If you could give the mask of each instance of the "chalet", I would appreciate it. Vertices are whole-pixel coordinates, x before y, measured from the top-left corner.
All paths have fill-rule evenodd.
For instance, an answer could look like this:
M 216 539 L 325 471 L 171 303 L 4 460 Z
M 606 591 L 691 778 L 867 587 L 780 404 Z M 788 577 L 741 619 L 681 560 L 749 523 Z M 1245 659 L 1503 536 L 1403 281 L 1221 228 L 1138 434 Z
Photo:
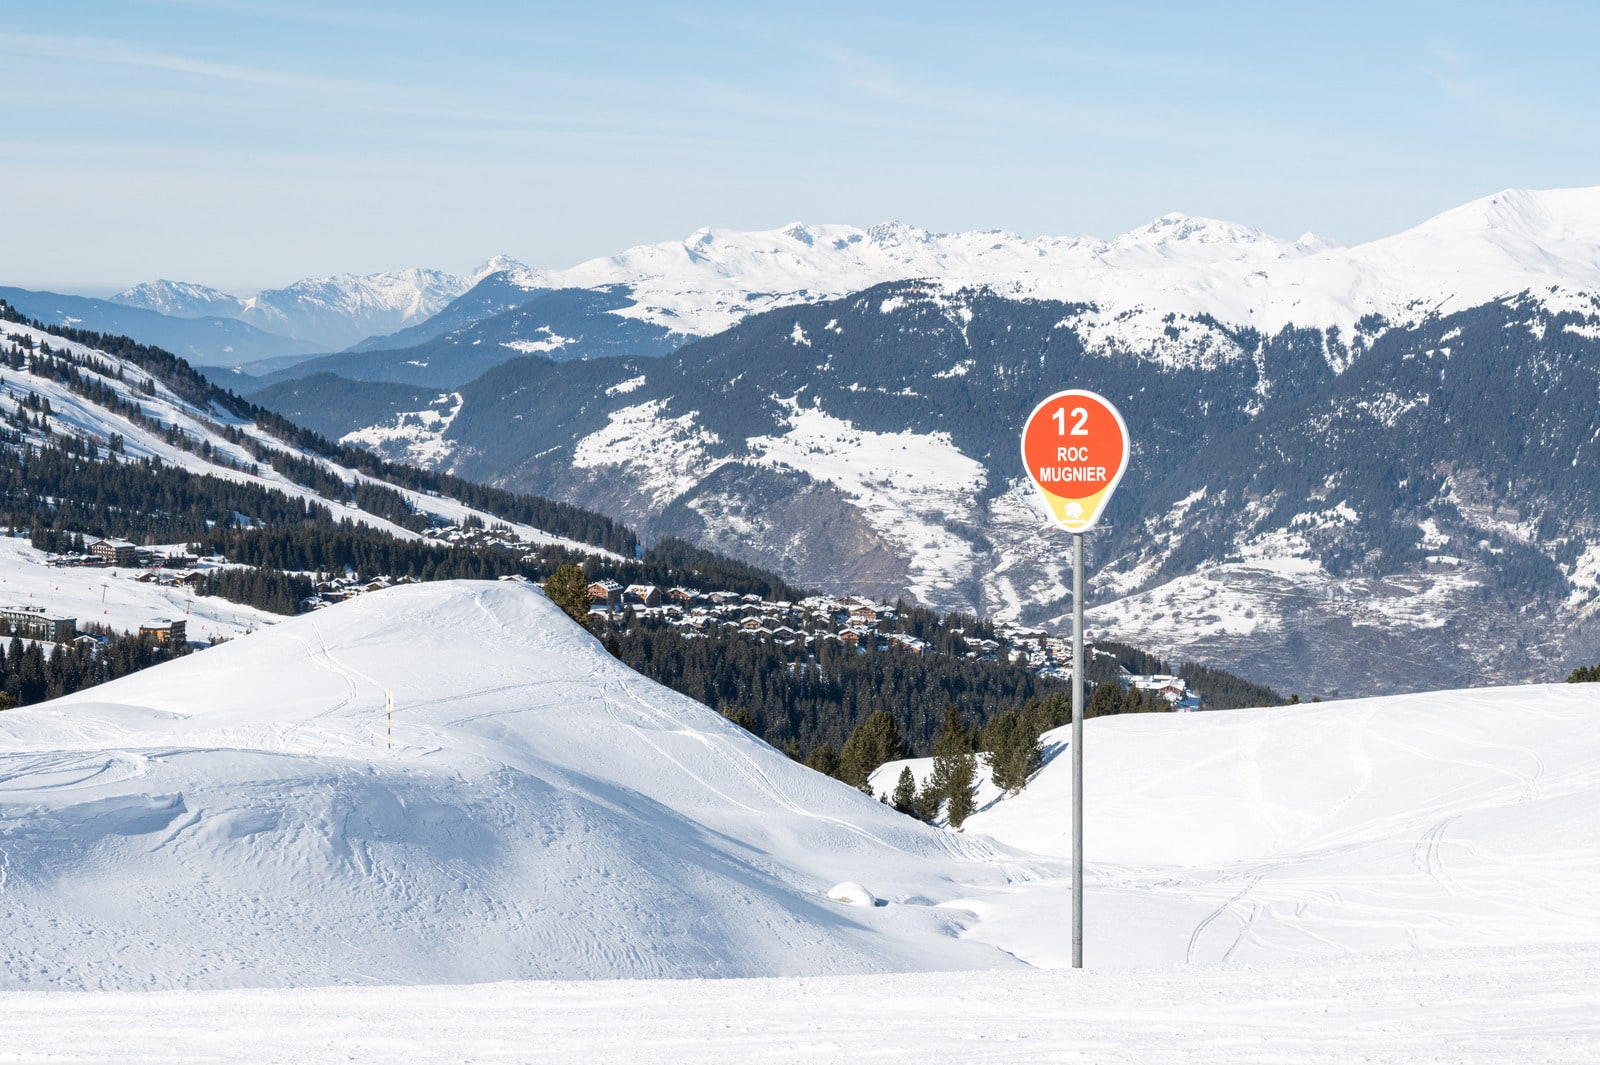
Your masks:
M 859 647 L 862 634 L 856 630 L 850 629 L 846 629 L 838 634 L 838 638 L 847 650 L 855 650 Z
M 148 635 L 159 645 L 163 645 L 186 642 L 186 620 L 179 619 L 158 618 L 140 626 L 139 633 L 141 637 Z
M 0 609 L 0 620 L 7 624 L 14 635 L 35 639 L 62 642 L 72 640 L 76 634 L 76 623 L 75 618 L 49 613 L 43 607 L 9 606 Z
M 1174 706 L 1195 698 L 1182 678 L 1172 675 L 1159 674 L 1155 675 L 1135 675 L 1129 674 L 1123 680 L 1124 688 L 1136 688 L 1147 694 L 1157 696 Z
M 703 597 L 698 592 L 678 586 L 671 589 L 667 594 L 671 601 L 683 607 L 688 608 L 700 603 Z
M 589 584 L 589 595 L 592 608 L 602 609 L 608 613 L 620 607 L 623 600 L 623 590 L 621 585 L 611 579 L 604 579 Z
M 138 553 L 136 545 L 126 540 L 101 539 L 90 543 L 88 551 L 104 564 L 120 566 L 134 566 L 138 564 Z
M 624 602 L 649 608 L 661 607 L 663 600 L 662 594 L 659 588 L 653 585 L 634 584 L 627 587 L 624 592 Z
M 868 605 L 861 605 L 850 608 L 849 616 L 856 621 L 876 624 L 879 619 L 879 612 L 875 607 Z
M 800 634 L 795 630 L 785 625 L 782 625 L 772 630 L 772 634 L 775 639 L 783 641 L 790 641 L 795 639 Z
M 739 623 L 741 628 L 748 632 L 752 632 L 764 628 L 762 620 L 759 616 L 751 615 Z
M 887 637 L 888 642 L 898 646 L 902 649 L 912 654 L 921 655 L 927 651 L 928 645 L 924 640 L 907 634 L 895 633 Z

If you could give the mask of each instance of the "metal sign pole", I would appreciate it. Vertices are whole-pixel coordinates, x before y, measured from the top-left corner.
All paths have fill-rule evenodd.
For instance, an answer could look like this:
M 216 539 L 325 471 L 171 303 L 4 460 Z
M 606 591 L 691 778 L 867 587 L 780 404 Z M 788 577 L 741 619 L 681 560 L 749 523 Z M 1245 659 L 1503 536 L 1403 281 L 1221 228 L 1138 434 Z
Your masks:
M 1132 446 L 1126 424 L 1113 404 L 1093 392 L 1069 388 L 1044 399 L 1032 410 L 1024 426 L 1021 443 L 1022 462 L 1056 524 L 1073 535 L 1072 762 L 1072 967 L 1083 968 L 1083 729 L 1086 662 L 1084 654 L 1084 532 L 1095 525 L 1128 466 Z
M 1072 807 L 1072 968 L 1083 968 L 1083 715 L 1084 711 L 1083 586 L 1083 533 L 1073 533 L 1073 585 L 1074 619 L 1072 651 Z

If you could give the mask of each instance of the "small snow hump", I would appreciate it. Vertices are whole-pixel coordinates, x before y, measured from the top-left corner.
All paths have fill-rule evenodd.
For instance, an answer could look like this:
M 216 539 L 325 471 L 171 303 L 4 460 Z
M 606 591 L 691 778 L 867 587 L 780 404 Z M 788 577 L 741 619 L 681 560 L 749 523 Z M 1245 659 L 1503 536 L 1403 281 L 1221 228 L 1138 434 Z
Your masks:
M 882 905 L 881 901 L 858 882 L 842 882 L 829 889 L 826 896 L 831 900 L 855 906 L 866 907 L 874 907 Z

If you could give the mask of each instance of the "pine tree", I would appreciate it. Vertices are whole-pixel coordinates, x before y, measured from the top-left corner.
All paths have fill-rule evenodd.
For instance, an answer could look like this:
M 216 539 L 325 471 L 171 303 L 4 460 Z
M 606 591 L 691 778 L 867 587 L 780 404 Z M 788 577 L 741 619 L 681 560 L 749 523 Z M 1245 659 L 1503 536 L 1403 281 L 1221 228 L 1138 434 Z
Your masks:
M 806 758 L 805 764 L 815 771 L 834 778 L 840 778 L 840 755 L 830 743 L 823 743 L 813 750 Z
M 973 751 L 972 736 L 959 709 L 952 706 L 947 711 L 935 735 L 933 767 L 927 789 L 930 793 L 925 802 L 933 805 L 936 811 L 940 802 L 948 801 L 947 816 L 960 805 L 964 811 L 960 816 L 963 822 L 975 799 L 976 760 Z M 960 822 L 949 817 L 951 827 L 959 827 Z
M 977 766 L 976 757 L 969 752 L 952 757 L 945 785 L 947 822 L 953 828 L 960 830 L 966 819 L 976 808 L 977 786 L 976 782 Z
M 1023 788 L 1032 774 L 1042 765 L 1043 755 L 1039 725 L 1043 715 L 1012 708 L 992 718 L 983 733 L 985 749 L 989 755 L 993 782 L 1006 793 L 1015 794 Z
M 966 723 L 965 718 L 958 707 L 952 704 L 948 708 L 935 734 L 933 752 L 935 759 L 951 756 L 962 753 L 970 753 L 975 749 L 974 738 Z
M 579 566 L 566 565 L 558 568 L 545 582 L 544 589 L 550 599 L 580 625 L 588 627 L 590 600 L 587 580 Z
M 902 770 L 891 798 L 894 809 L 904 814 L 915 816 L 917 812 L 917 787 L 915 778 L 909 766 L 905 766 Z
M 898 726 L 894 718 L 888 711 L 880 710 L 867 717 L 851 734 L 840 753 L 839 779 L 865 791 L 869 789 L 868 778 L 873 771 L 884 763 L 902 758 L 905 754 Z

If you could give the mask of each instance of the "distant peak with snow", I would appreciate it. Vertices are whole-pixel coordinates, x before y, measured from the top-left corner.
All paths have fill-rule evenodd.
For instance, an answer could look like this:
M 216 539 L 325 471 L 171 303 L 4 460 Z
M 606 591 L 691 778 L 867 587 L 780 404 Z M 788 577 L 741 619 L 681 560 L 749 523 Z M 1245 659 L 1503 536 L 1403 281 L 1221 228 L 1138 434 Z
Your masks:
M 213 316 L 240 319 L 261 329 L 336 352 L 372 335 L 390 333 L 427 320 L 476 283 L 439 270 L 413 267 L 366 275 L 343 274 L 299 280 L 283 287 L 240 298 L 202 285 L 164 280 L 143 283 L 111 298 L 114 302 L 184 318 Z
M 1393 236 L 1348 248 L 1310 233 L 1289 241 L 1237 223 L 1173 211 L 1112 238 L 1025 236 L 1002 230 L 938 232 L 900 221 L 858 226 L 794 221 L 775 229 L 750 231 L 703 226 L 681 240 L 635 246 L 563 269 L 531 268 L 506 254 L 489 258 L 465 277 L 419 268 L 362 276 L 346 274 L 306 280 L 243 299 L 202 286 L 168 281 L 145 283 L 114 298 L 119 302 L 185 317 L 224 315 L 336 350 L 372 335 L 388 334 L 423 321 L 491 275 L 525 290 L 626 286 L 635 305 L 615 312 L 683 333 L 713 335 L 760 311 L 847 295 L 886 282 L 926 277 L 948 287 L 987 287 L 1010 295 L 1093 303 L 1106 313 L 1205 315 L 1225 323 L 1273 331 L 1289 326 L 1351 328 L 1369 314 L 1398 322 L 1429 308 L 1464 307 L 1525 291 L 1600 292 L 1600 188 L 1538 191 L 1506 190 L 1454 208 Z
M 127 306 L 150 310 L 173 317 L 193 318 L 214 316 L 236 318 L 244 305 L 241 298 L 208 286 L 187 282 L 160 279 L 143 283 L 110 297 L 110 301 Z
M 701 227 L 682 241 L 638 246 L 565 269 L 527 270 L 525 284 L 542 288 L 630 286 L 638 306 L 619 312 L 700 335 L 718 332 L 763 309 L 841 296 L 889 281 L 928 278 L 950 287 L 989 287 L 1008 294 L 1094 303 L 1103 310 L 1206 315 L 1226 323 L 1274 331 L 1289 325 L 1351 328 L 1369 313 L 1400 321 L 1423 307 L 1468 306 L 1527 290 L 1600 291 L 1600 189 L 1501 192 L 1453 209 L 1395 236 L 1348 248 L 1310 232 L 1288 241 L 1243 224 L 1173 212 L 1113 238 L 1024 237 L 1002 230 L 941 233 L 896 220 L 862 228 L 798 221 L 764 232 Z

